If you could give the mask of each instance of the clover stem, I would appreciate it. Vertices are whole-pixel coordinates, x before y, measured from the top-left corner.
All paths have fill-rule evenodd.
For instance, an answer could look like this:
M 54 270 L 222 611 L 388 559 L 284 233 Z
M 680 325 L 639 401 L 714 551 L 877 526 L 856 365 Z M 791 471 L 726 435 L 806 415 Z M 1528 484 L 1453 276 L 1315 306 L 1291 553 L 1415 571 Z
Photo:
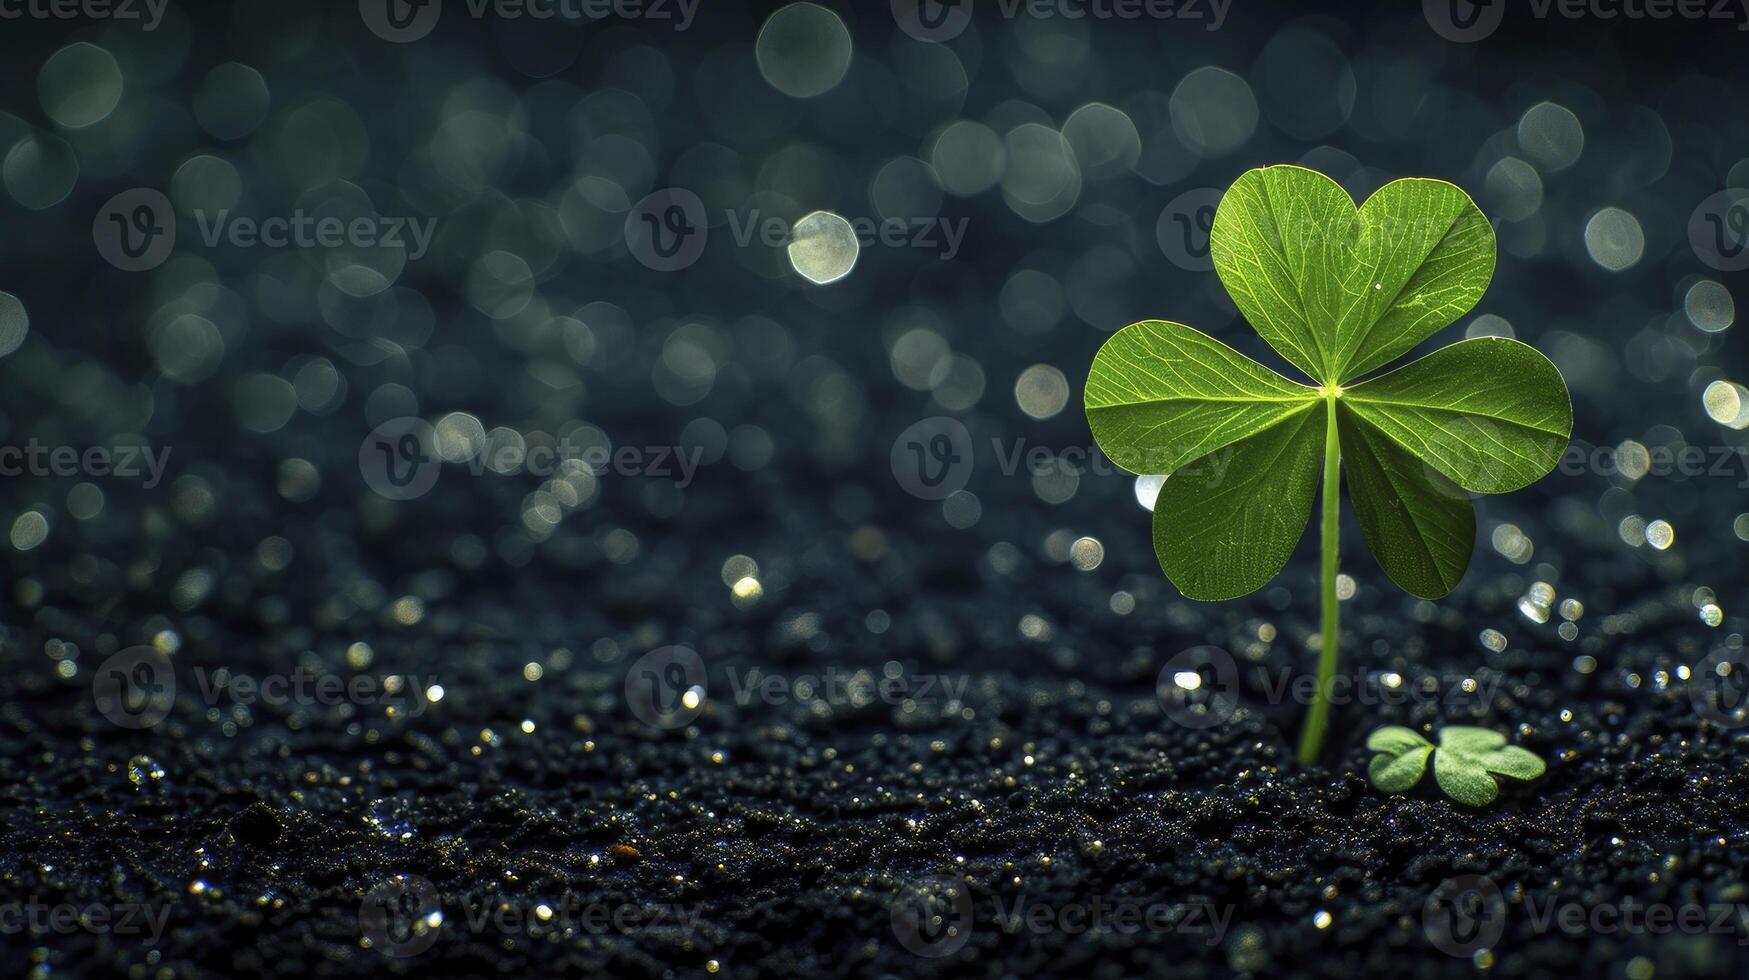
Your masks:
M 1317 684 L 1312 704 L 1303 725 L 1298 750 L 1298 758 L 1302 764 L 1313 764 L 1318 758 L 1327 725 L 1334 677 L 1338 661 L 1338 619 L 1339 611 L 1337 589 L 1339 547 L 1339 508 L 1340 440 L 1337 427 L 1336 402 L 1341 393 L 1338 388 L 1326 392 L 1327 423 L 1326 429 L 1321 540 L 1322 566 L 1321 584 L 1322 616 Z

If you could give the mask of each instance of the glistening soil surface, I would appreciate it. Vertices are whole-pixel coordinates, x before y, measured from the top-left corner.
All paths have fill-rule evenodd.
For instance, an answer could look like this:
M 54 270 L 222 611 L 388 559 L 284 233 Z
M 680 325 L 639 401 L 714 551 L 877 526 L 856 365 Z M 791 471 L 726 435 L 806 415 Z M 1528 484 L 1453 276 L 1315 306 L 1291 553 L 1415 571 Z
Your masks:
M 243 502 L 270 492 L 236 476 L 220 498 L 147 510 L 122 497 L 78 533 L 152 557 L 123 567 L 65 537 L 13 568 L 0 752 L 4 893 L 21 905 L 112 909 L 112 921 L 0 935 L 8 958 L 45 977 L 70 972 L 139 976 L 542 975 L 1170 976 L 1551 975 L 1596 962 L 1612 976 L 1741 976 L 1749 934 L 1742 735 L 1699 711 L 1678 671 L 1737 640 L 1697 619 L 1694 589 L 1659 562 L 1586 553 L 1597 519 L 1575 506 L 1537 551 L 1568 550 L 1564 564 L 1516 566 L 1484 545 L 1461 591 L 1438 605 L 1397 594 L 1352 548 L 1346 564 L 1362 584 L 1344 605 L 1345 676 L 1360 678 L 1354 704 L 1338 706 L 1324 763 L 1302 768 L 1291 757 L 1301 707 L 1283 681 L 1310 674 L 1314 597 L 1309 546 L 1273 588 L 1242 602 L 1195 605 L 1172 596 L 1140 540 L 1113 540 L 1093 575 L 1053 562 L 1021 517 L 1004 517 L 997 483 L 976 529 L 913 538 L 850 478 L 831 507 L 786 507 L 760 478 L 723 469 L 694 507 L 637 525 L 638 556 L 617 565 L 597 535 L 505 560 L 468 529 L 509 483 L 489 477 L 442 485 L 423 511 L 337 490 L 273 518 Z M 1439 719 L 1495 726 L 1550 761 L 1547 777 L 1473 813 L 1439 797 L 1430 778 L 1407 797 L 1382 797 L 1365 782 L 1364 732 L 1385 721 L 1430 728 Z M 161 724 L 129 730 L 100 714 L 92 684 L 110 653 L 144 642 L 171 652 L 177 700 Z M 1203 643 L 1232 651 L 1241 692 L 1231 720 L 1165 711 L 1155 685 L 1168 657 Z M 698 650 L 707 672 L 676 726 L 629 701 L 624 678 L 645 650 L 672 643 Z M 1586 605 L 1571 642 L 1516 608 L 1537 575 Z M 414 678 L 346 704 L 325 703 L 314 677 Z M 759 596 L 737 603 L 719 566 L 734 552 L 758 555 Z M 1659 927 L 1634 905 L 1705 909 L 1706 929 Z M 1088 482 L 1141 523 L 1124 480 Z M 636 510 L 633 484 L 605 485 L 602 506 Z M 290 674 L 283 698 L 235 685 Z M 1451 878 L 1457 919 L 1427 901 Z M 786 529 L 752 545 L 735 525 Z

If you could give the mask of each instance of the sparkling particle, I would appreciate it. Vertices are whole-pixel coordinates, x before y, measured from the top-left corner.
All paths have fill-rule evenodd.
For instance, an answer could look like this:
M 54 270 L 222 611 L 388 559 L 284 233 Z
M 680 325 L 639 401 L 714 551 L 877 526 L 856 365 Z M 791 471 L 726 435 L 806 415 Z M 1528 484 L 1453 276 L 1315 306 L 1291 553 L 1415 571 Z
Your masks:
M 1103 544 L 1097 539 L 1092 537 L 1081 537 L 1071 545 L 1070 554 L 1072 565 L 1080 571 L 1091 571 L 1097 569 L 1104 559 L 1105 551 Z
M 1354 597 L 1357 587 L 1355 580 L 1345 573 L 1337 575 L 1336 588 L 1338 600 L 1348 600 Z
M 1516 335 L 1511 323 L 1504 318 L 1494 314 L 1482 314 L 1472 321 L 1465 331 L 1466 340 L 1481 337 L 1497 337 L 1514 338 Z
M 48 535 L 50 527 L 48 519 L 40 511 L 30 510 L 18 516 L 12 525 L 10 535 L 11 544 L 17 551 L 29 551 L 42 544 Z
M 78 42 L 58 51 L 47 60 L 38 75 L 37 86 L 44 112 L 58 125 L 70 129 L 80 129 L 98 123 L 109 116 L 121 100 L 124 85 L 122 71 L 115 58 L 107 50 L 87 42 Z
M 965 490 L 959 490 L 942 501 L 942 510 L 944 518 L 952 527 L 963 530 L 972 527 L 981 519 L 982 509 L 980 499 L 972 492 Z
M 1054 366 L 1046 364 L 1035 364 L 1024 370 L 1015 383 L 1015 398 L 1022 411 L 1033 419 L 1042 420 L 1054 417 L 1064 409 L 1070 396 L 1069 384 L 1063 372 Z
M 724 561 L 721 571 L 721 580 L 725 586 L 733 587 L 736 583 L 745 578 L 756 578 L 759 573 L 758 563 L 751 557 L 741 554 L 735 554 Z
M 1206 66 L 1192 71 L 1181 80 L 1170 98 L 1170 112 L 1173 129 L 1182 142 L 1208 156 L 1219 156 L 1233 151 L 1250 139 L 1256 129 L 1259 115 L 1258 105 L 1249 84 L 1242 77 L 1222 68 Z
M 407 596 L 396 600 L 391 607 L 390 613 L 395 622 L 402 626 L 410 626 L 417 625 L 424 617 L 424 604 L 420 598 L 413 596 Z
M 1499 554 L 1516 564 L 1526 564 L 1534 554 L 1533 542 L 1516 525 L 1507 523 L 1497 526 L 1491 534 L 1491 544 Z
M 1595 213 L 1585 226 L 1584 238 L 1587 251 L 1593 261 L 1608 271 L 1619 272 L 1630 268 L 1639 262 L 1645 250 L 1645 236 L 1638 219 L 1627 211 L 1614 207 L 1606 207 Z
M 1734 429 L 1743 429 L 1749 426 L 1749 389 L 1732 381 L 1716 380 L 1709 384 L 1703 393 L 1702 400 L 1706 412 L 1714 421 Z
M 1077 108 L 1064 122 L 1063 134 L 1075 152 L 1076 158 L 1091 177 L 1097 179 L 1120 176 L 1132 170 L 1141 156 L 1142 143 L 1133 121 L 1123 111 L 1103 103 L 1094 102 Z
M 1722 624 L 1724 616 L 1721 608 L 1715 604 L 1708 603 L 1699 610 L 1699 619 L 1709 627 L 1717 628 Z
M 1531 160 L 1551 172 L 1565 169 L 1578 160 L 1584 148 L 1585 138 L 1582 124 L 1571 110 L 1552 102 L 1543 102 L 1529 108 L 1521 118 L 1517 130 L 1517 138 L 1520 146 Z
M 1493 213 L 1509 221 L 1522 221 L 1534 215 L 1542 205 L 1543 189 L 1541 178 L 1534 167 L 1522 160 L 1514 157 L 1506 157 L 1494 164 L 1485 177 L 1484 189 Z
M 1534 622 L 1541 624 L 1548 622 L 1550 611 L 1547 605 L 1538 603 L 1529 595 L 1519 598 L 1518 608 L 1522 615 Z
M 1673 526 L 1666 521 L 1660 519 L 1650 522 L 1645 529 L 1645 539 L 1647 544 L 1660 551 L 1668 549 L 1674 544 L 1675 534 Z
M 134 755 L 128 763 L 127 776 L 130 783 L 137 788 L 141 787 L 149 783 L 155 783 L 163 779 L 166 774 L 164 769 L 149 756 L 145 755 Z
M 1715 334 L 1732 326 L 1735 315 L 1734 300 L 1729 290 L 1719 282 L 1703 279 L 1693 284 L 1684 295 L 1684 312 L 1695 328 Z
M 752 577 L 745 577 L 735 582 L 731 589 L 734 603 L 737 607 L 746 608 L 756 604 L 763 595 L 763 587 L 759 581 Z
M 950 194 L 963 197 L 982 193 L 997 183 L 1006 165 L 1006 151 L 1001 137 L 993 130 L 979 123 L 961 120 L 948 125 L 937 136 L 930 150 L 930 164 L 939 176 L 943 189 Z
M 771 15 L 762 26 L 755 44 L 755 57 L 762 76 L 778 91 L 795 98 L 809 98 L 823 94 L 838 85 L 850 68 L 853 48 L 851 35 L 837 14 L 819 5 L 803 2 L 788 5 Z
M 1145 509 L 1152 512 L 1159 494 L 1167 477 L 1158 475 L 1144 475 L 1137 477 L 1134 483 L 1134 494 L 1139 504 Z
M 851 224 L 844 218 L 831 212 L 815 211 L 805 216 L 794 225 L 787 252 L 790 263 L 797 273 L 816 285 L 830 284 L 848 275 L 855 265 L 860 251 L 860 245 Z
M 14 295 L 0 291 L 0 357 L 4 357 L 16 351 L 23 343 L 29 331 L 29 318 L 23 303 Z
M 1584 604 L 1575 598 L 1568 598 L 1561 601 L 1559 607 L 1559 613 L 1563 619 L 1570 621 L 1576 621 L 1584 615 Z
M 1496 653 L 1503 652 L 1507 646 L 1507 639 L 1503 633 L 1495 629 L 1489 628 L 1482 631 L 1479 638 L 1483 646 L 1489 650 Z
M 1007 132 L 1003 142 L 1007 165 L 1001 177 L 1003 197 L 1010 209 L 1027 221 L 1037 223 L 1049 222 L 1069 212 L 1079 198 L 1082 188 L 1082 176 L 1073 151 L 1061 133 L 1041 123 L 1026 122 Z
M 1616 447 L 1615 457 L 1617 472 L 1631 480 L 1638 480 L 1646 476 L 1650 469 L 1651 459 L 1649 450 L 1644 444 L 1632 439 L 1625 440 Z

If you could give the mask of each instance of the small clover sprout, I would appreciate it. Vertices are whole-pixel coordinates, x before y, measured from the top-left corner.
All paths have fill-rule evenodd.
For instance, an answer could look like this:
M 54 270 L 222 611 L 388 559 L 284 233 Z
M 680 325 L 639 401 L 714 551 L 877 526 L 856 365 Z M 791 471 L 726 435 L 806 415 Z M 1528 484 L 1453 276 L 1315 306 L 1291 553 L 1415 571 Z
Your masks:
M 1096 353 L 1085 389 L 1086 418 L 1099 446 L 1116 465 L 1141 475 L 1168 475 L 1153 507 L 1153 540 L 1160 567 L 1187 598 L 1229 600 L 1262 588 L 1282 569 L 1309 525 L 1313 502 L 1321 496 L 1322 622 L 1317 689 L 1298 744 L 1302 762 L 1316 761 L 1327 723 L 1338 653 L 1339 484 L 1342 477 L 1367 546 L 1391 581 L 1419 598 L 1440 598 L 1455 588 L 1467 568 L 1477 529 L 1470 493 L 1501 493 L 1528 486 L 1553 469 L 1567 445 L 1573 418 L 1568 392 L 1558 369 L 1536 349 L 1511 339 L 1479 338 L 1458 342 L 1387 373 L 1376 373 L 1476 306 L 1492 278 L 1496 252 L 1494 229 L 1460 188 L 1436 179 L 1402 179 L 1386 184 L 1358 208 L 1338 183 L 1305 167 L 1275 166 L 1245 172 L 1225 193 L 1214 217 L 1208 246 L 1218 275 L 1239 311 L 1266 342 L 1312 382 L 1291 380 L 1190 326 L 1155 319 L 1132 324 L 1115 333 Z
M 1498 797 L 1497 776 L 1529 781 L 1539 777 L 1547 770 L 1543 759 L 1523 748 L 1507 745 L 1505 735 L 1482 727 L 1450 726 L 1440 729 L 1438 748 L 1413 730 L 1399 726 L 1386 726 L 1375 731 L 1367 738 L 1366 747 L 1378 753 L 1369 763 L 1369 776 L 1374 786 L 1385 793 L 1405 793 L 1423 777 L 1429 755 L 1433 756 L 1435 778 L 1442 791 L 1453 800 L 1472 807 L 1486 806 Z

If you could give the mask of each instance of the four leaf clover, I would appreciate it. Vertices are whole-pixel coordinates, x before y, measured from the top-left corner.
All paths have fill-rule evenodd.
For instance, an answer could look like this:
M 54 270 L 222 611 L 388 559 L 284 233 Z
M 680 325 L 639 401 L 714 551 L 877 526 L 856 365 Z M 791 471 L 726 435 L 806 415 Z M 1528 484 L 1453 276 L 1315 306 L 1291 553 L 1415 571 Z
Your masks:
M 1527 781 L 1540 777 L 1547 769 L 1542 759 L 1526 749 L 1506 744 L 1506 736 L 1488 729 L 1466 726 L 1448 726 L 1440 730 L 1437 749 L 1417 732 L 1402 726 L 1386 726 L 1375 731 L 1367 738 L 1366 747 L 1378 753 L 1369 763 L 1369 776 L 1375 787 L 1386 793 L 1405 793 L 1423 777 L 1429 754 L 1433 755 L 1435 778 L 1442 791 L 1455 801 L 1474 807 L 1486 806 L 1498 797 L 1497 775 Z

